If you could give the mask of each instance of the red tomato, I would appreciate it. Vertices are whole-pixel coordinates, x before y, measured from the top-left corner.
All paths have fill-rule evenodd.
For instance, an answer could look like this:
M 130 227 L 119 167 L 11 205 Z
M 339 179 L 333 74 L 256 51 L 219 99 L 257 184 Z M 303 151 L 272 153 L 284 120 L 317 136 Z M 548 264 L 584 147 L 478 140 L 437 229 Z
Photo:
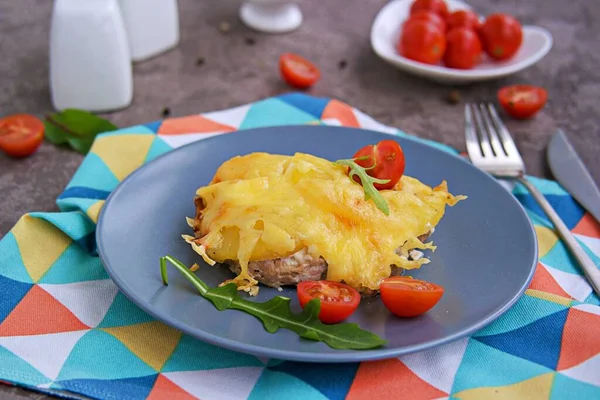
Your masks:
M 378 183 L 374 183 L 374 187 L 379 190 L 391 189 L 397 184 L 404 172 L 405 168 L 405 159 L 402 148 L 395 140 L 384 140 L 374 145 L 369 145 L 362 148 L 355 153 L 354 157 L 356 163 L 364 168 L 368 168 L 367 173 L 374 178 L 388 180 L 389 182 L 382 184 Z M 356 182 L 361 183 L 359 177 L 353 176 Z
M 297 88 L 304 89 L 309 87 L 316 83 L 320 78 L 320 71 L 313 63 L 298 55 L 290 53 L 285 53 L 280 56 L 280 71 L 283 78 L 288 84 Z
M 461 27 L 457 27 L 448 32 L 446 37 L 447 43 L 446 50 L 444 56 L 444 63 L 447 67 L 461 69 L 470 69 L 479 64 L 481 58 L 482 48 L 480 40 L 477 34 L 471 28 Z
M 487 17 L 480 31 L 483 48 L 490 57 L 497 60 L 505 60 L 511 58 L 517 52 L 521 45 L 523 35 L 520 23 L 513 17 L 509 15 L 496 13 Z
M 438 303 L 444 292 L 444 288 L 438 285 L 428 282 L 407 277 L 399 276 L 384 279 L 380 286 L 380 292 L 382 300 L 387 309 L 398 317 L 412 317 L 420 315 L 428 311 Z
M 411 6 L 410 11 L 411 15 L 416 12 L 422 10 L 426 10 L 434 12 L 440 15 L 445 20 L 448 14 L 448 9 L 446 4 L 444 0 L 415 0 Z
M 440 15 L 430 11 L 426 10 L 419 10 L 413 14 L 404 22 L 403 27 L 403 31 L 406 26 L 415 21 L 426 21 L 434 23 L 442 32 L 446 32 L 446 23 Z
M 440 31 L 436 25 L 430 22 L 424 21 L 415 21 L 407 25 L 402 33 L 398 46 L 398 52 L 403 56 L 409 59 L 428 64 L 435 64 L 439 63 L 443 56 L 445 50 L 446 44 L 444 32 Z
M 498 98 L 500 103 L 506 112 L 513 117 L 519 119 L 523 119 L 531 117 L 539 111 L 545 105 L 547 98 L 547 91 L 540 87 L 529 85 L 514 85 L 501 88 L 498 92 Z
M 448 32 L 453 28 L 460 27 L 464 27 L 471 28 L 477 32 L 481 28 L 481 23 L 478 16 L 473 11 L 467 10 L 458 10 L 451 13 L 448 17 L 446 21 L 447 27 Z
M 41 120 L 32 115 L 26 114 L 16 114 L 0 119 L 0 149 L 12 157 L 25 157 L 31 155 L 37 150 L 44 138 L 44 126 Z
M 360 302 L 360 295 L 357 290 L 345 284 L 332 281 L 323 280 L 319 281 L 308 281 L 300 282 L 297 286 L 297 295 L 302 309 L 311 300 L 315 298 L 320 298 L 321 307 L 319 315 L 319 319 L 324 323 L 331 324 L 338 323 L 349 317 L 356 309 Z

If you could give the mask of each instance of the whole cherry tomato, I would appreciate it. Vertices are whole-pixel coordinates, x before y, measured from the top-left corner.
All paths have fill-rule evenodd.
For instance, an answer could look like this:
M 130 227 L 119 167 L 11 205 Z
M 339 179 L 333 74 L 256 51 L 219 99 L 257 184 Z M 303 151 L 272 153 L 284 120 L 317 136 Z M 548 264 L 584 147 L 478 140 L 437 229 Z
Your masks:
M 513 117 L 519 119 L 523 119 L 531 117 L 539 111 L 545 104 L 547 100 L 547 91 L 543 88 L 531 85 L 514 85 L 510 86 L 504 87 L 498 91 L 498 99 L 501 105 L 506 112 Z
M 380 286 L 380 292 L 382 300 L 387 309 L 397 316 L 402 317 L 414 317 L 422 314 L 428 311 L 436 305 L 444 294 L 444 288 L 438 285 L 424 281 L 402 276 L 396 276 L 384 279 Z
M 451 13 L 446 20 L 447 31 L 449 31 L 453 28 L 460 27 L 464 27 L 471 28 L 477 32 L 481 28 L 481 23 L 477 14 L 470 10 L 458 10 Z
M 470 69 L 477 65 L 481 61 L 482 48 L 480 40 L 477 34 L 470 28 L 462 27 L 458 27 L 448 31 L 446 38 L 447 42 L 443 60 L 446 67 L 461 69 Z
M 300 282 L 297 286 L 297 294 L 301 307 L 304 308 L 309 301 L 315 298 L 319 298 L 321 306 L 318 318 L 324 323 L 331 324 L 338 323 L 346 319 L 355 311 L 359 304 L 361 297 L 357 290 L 348 285 L 338 282 L 323 280 L 318 281 L 306 281 Z
M 402 33 L 398 46 L 398 52 L 406 58 L 428 64 L 435 64 L 439 63 L 443 56 L 446 45 L 446 40 L 444 34 L 435 24 L 425 21 L 414 21 L 406 26 Z
M 440 15 L 445 20 L 448 14 L 448 10 L 447 5 L 444 0 L 415 0 L 412 4 L 410 10 L 410 14 L 415 13 L 420 10 L 426 10 L 434 12 Z
M 410 24 L 415 21 L 426 21 L 434 23 L 442 32 L 446 32 L 446 23 L 442 17 L 438 14 L 427 10 L 420 10 L 410 15 L 409 19 L 406 20 L 403 25 L 403 29 Z
M 514 56 L 521 46 L 523 37 L 522 28 L 518 20 L 509 15 L 497 13 L 487 17 L 480 31 L 481 38 L 484 50 L 490 57 L 496 60 L 505 60 Z

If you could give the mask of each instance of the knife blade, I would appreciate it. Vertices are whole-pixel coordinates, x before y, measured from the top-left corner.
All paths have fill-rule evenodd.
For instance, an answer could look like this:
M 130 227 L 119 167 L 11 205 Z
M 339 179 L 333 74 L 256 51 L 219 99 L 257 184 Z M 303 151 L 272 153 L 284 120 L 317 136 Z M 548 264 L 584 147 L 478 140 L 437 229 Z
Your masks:
M 551 139 L 547 149 L 547 161 L 554 177 L 596 220 L 600 222 L 600 191 L 596 185 L 592 177 L 564 132 L 559 129 Z

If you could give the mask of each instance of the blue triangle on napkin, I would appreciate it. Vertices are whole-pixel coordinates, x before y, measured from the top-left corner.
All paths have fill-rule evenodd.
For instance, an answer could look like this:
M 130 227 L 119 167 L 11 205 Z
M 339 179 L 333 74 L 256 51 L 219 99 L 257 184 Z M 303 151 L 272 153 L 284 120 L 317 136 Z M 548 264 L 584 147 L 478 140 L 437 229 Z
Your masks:
M 570 196 L 556 195 L 545 195 L 545 197 L 559 215 L 565 224 L 569 229 L 573 229 L 579 222 L 585 213 L 584 209 Z M 547 220 L 546 215 L 537 203 L 532 196 L 523 194 L 515 194 L 515 196 L 521 203 L 525 207 Z
M 325 108 L 331 99 L 327 98 L 319 98 L 310 96 L 300 93 L 289 93 L 276 97 L 281 100 L 299 109 L 316 117 L 316 118 L 320 118 Z
M 454 380 L 452 387 L 451 393 L 457 393 L 469 389 L 481 387 L 500 386 L 511 385 L 516 382 L 525 381 L 532 378 L 552 371 L 551 369 L 539 364 L 484 344 L 478 340 L 470 338 Z M 493 366 L 493 373 L 490 373 L 490 366 Z
M 153 131 L 155 133 L 157 133 L 162 123 L 162 120 L 157 120 L 159 121 L 156 121 L 145 124 L 143 125 Z
M 568 313 L 568 309 L 566 309 L 549 315 L 522 327 L 511 331 L 499 334 L 486 336 L 475 336 L 473 339 L 502 351 L 547 367 L 551 369 L 555 370 L 559 360 L 563 329 Z
M 359 365 L 358 363 L 328 364 L 314 363 L 308 369 L 306 363 L 290 362 L 283 362 L 283 363 L 267 368 L 273 371 L 284 372 L 301 380 L 316 388 L 330 400 L 343 400 L 345 397 L 352 383 Z M 336 376 L 335 380 L 330 379 L 332 376 Z
M 25 283 L 13 280 L 0 275 L 0 292 L 2 295 L 2 300 L 0 303 L 0 325 L 10 313 L 25 296 L 33 285 L 28 283 Z
M 153 386 L 158 374 L 151 375 L 133 378 L 117 379 L 78 379 L 62 381 L 58 382 L 52 385 L 63 390 L 70 390 L 80 394 L 82 392 L 87 393 L 94 394 L 100 398 L 112 398 L 115 393 L 119 393 L 120 398 L 127 399 L 143 399 L 147 397 Z
M 25 385 L 36 386 L 49 383 L 51 380 L 43 375 L 34 367 L 4 347 L 0 345 L 0 360 L 2 360 L 2 367 L 9 366 L 12 371 L 14 371 L 19 383 Z
M 553 381 L 551 397 L 553 399 L 593 399 L 598 397 L 598 390 L 597 386 L 575 379 L 571 378 L 560 373 L 556 373 Z

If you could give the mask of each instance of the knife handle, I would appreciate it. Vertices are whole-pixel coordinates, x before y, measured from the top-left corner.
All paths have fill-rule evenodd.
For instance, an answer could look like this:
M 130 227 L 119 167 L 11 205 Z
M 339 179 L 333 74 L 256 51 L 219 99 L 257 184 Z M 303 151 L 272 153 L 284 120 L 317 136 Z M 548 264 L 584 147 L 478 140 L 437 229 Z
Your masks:
M 563 240 L 573 255 L 578 261 L 582 268 L 586 277 L 596 294 L 600 297 L 600 270 L 579 244 L 576 239 L 550 204 L 541 192 L 523 176 L 517 179 L 526 187 L 547 215 L 557 230 L 559 235 Z

